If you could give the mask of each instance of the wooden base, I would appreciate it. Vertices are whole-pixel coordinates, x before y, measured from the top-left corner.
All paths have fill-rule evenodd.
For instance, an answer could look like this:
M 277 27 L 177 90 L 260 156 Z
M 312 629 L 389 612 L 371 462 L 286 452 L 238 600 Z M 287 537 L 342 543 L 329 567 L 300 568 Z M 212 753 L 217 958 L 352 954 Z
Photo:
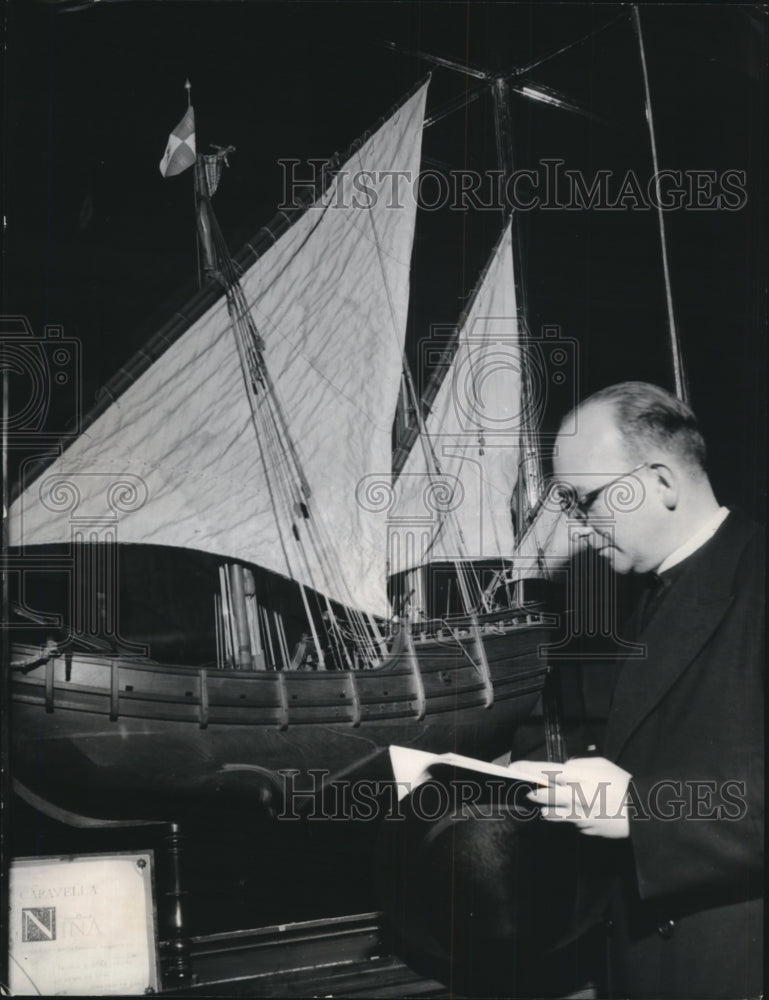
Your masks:
M 463 998 L 451 986 L 419 975 L 394 954 L 381 913 L 368 913 L 191 938 L 190 945 L 191 985 L 164 989 L 164 994 L 176 996 L 246 996 L 252 998 L 279 998 L 317 996 L 368 998 Z M 597 994 L 590 983 L 562 1000 L 593 1000 Z
M 276 997 L 331 996 L 338 997 L 448 997 L 453 995 L 444 984 L 421 977 L 390 952 L 379 913 L 369 913 L 192 938 L 190 942 L 190 963 L 192 971 L 192 985 L 164 990 L 169 995 Z

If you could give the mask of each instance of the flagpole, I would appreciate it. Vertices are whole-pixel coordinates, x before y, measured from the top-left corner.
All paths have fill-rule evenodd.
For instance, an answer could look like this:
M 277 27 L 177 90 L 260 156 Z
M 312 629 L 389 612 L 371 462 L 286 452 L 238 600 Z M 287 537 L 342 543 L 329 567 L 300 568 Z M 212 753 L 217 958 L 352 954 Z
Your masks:
M 196 152 L 196 160 L 193 166 L 193 209 L 196 222 L 196 235 L 195 240 L 197 277 L 199 290 L 203 287 L 203 274 L 201 260 L 201 249 L 197 223 L 199 212 L 199 193 L 197 156 Z M 192 107 L 191 102 L 191 81 L 187 78 L 184 85 L 187 95 L 187 106 L 188 110 Z

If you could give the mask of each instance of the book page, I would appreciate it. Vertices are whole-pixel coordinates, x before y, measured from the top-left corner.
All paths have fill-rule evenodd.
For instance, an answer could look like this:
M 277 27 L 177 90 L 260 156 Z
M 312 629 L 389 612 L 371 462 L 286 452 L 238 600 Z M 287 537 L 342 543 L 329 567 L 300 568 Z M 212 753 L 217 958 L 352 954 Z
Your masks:
M 430 769 L 437 765 L 451 766 L 482 774 L 503 778 L 512 781 L 523 781 L 533 785 L 537 784 L 544 785 L 544 782 L 535 781 L 530 775 L 505 766 L 453 753 L 437 754 L 400 746 L 390 745 L 389 752 L 395 780 L 398 785 L 398 801 L 402 800 L 415 788 L 430 778 Z

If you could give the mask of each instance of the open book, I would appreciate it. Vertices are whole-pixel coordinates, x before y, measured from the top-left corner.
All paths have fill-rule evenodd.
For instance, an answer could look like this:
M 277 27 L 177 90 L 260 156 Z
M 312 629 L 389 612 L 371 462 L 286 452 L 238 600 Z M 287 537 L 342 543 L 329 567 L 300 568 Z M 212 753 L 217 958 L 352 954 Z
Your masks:
M 397 796 L 399 802 L 421 784 L 431 779 L 435 770 L 439 771 L 444 767 L 515 781 L 524 782 L 532 787 L 539 785 L 546 788 L 546 783 L 533 780 L 530 774 L 520 773 L 510 767 L 452 753 L 437 754 L 390 744 L 389 753 L 395 780 L 397 784 Z

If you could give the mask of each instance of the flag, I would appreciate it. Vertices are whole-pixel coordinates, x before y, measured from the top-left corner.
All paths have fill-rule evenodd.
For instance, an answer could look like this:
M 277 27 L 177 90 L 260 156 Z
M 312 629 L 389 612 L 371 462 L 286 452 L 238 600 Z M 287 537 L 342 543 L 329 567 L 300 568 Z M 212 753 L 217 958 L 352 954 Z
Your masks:
M 159 166 L 161 174 L 165 177 L 174 176 L 184 171 L 194 163 L 196 155 L 194 109 L 190 106 L 183 118 L 170 134 L 165 152 Z

